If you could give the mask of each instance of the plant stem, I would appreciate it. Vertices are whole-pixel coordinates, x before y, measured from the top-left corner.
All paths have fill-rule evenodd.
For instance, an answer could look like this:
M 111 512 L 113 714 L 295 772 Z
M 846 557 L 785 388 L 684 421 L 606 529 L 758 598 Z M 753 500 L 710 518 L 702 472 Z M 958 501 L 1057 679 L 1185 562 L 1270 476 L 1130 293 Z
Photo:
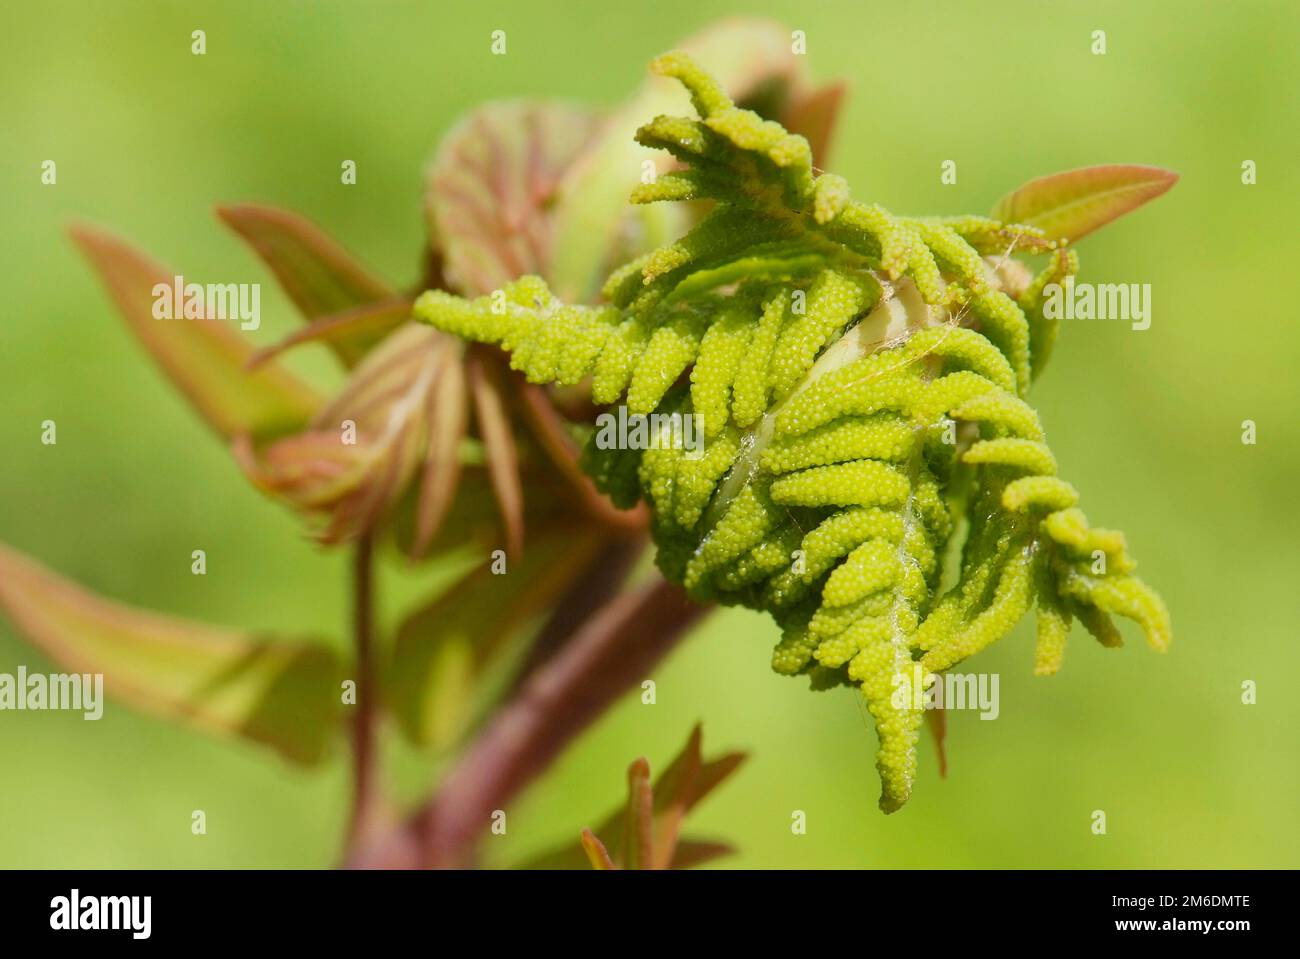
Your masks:
M 375 660 L 373 616 L 373 544 L 370 533 L 366 532 L 359 537 L 354 547 L 352 569 L 354 658 L 355 664 L 356 699 L 352 725 L 352 778 L 353 792 L 346 837 L 345 858 L 349 858 L 363 841 L 364 833 L 372 822 L 372 815 L 377 799 L 375 735 L 378 711 Z
M 510 686 L 510 696 L 514 695 L 534 672 L 554 656 L 582 630 L 582 626 L 617 596 L 635 562 L 645 548 L 645 538 L 614 537 L 604 544 L 557 603 L 530 647 Z
M 620 595 L 589 617 L 553 657 L 539 666 L 470 746 L 443 781 L 437 795 L 399 827 L 377 839 L 352 859 L 350 865 L 363 868 L 466 867 L 473 863 L 474 850 L 495 809 L 504 808 L 526 786 L 548 768 L 560 753 L 625 691 L 642 680 L 709 608 L 690 602 L 680 588 L 658 579 Z

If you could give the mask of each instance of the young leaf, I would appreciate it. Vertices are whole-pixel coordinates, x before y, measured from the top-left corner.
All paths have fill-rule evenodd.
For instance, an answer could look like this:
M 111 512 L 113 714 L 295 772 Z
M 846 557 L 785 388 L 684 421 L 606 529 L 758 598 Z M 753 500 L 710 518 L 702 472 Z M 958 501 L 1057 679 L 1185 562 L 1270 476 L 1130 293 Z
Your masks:
M 338 350 L 349 352 L 359 348 L 363 350 L 376 344 L 410 317 L 412 302 L 403 296 L 348 309 L 341 312 L 319 317 L 270 346 L 257 351 L 249 360 L 249 367 L 254 368 L 295 346 L 308 342 L 323 342 Z
M 506 384 L 496 364 L 481 350 L 473 350 L 468 358 L 466 370 L 478 431 L 484 445 L 488 470 L 501 511 L 506 537 L 506 552 L 512 559 L 520 556 L 523 549 L 524 522 L 523 493 L 516 446 L 510 419 L 507 411 Z
M 1113 164 L 1089 167 L 1036 178 L 1003 197 L 995 206 L 992 217 L 1007 223 L 1024 224 L 1042 229 L 1049 238 L 1075 241 L 1166 192 L 1178 179 L 1178 174 L 1158 167 L 1127 164 Z
M 591 857 L 592 846 L 587 837 L 600 844 L 599 849 L 613 848 L 623 850 L 618 860 L 600 868 L 647 869 L 683 869 L 732 852 L 731 846 L 721 843 L 679 839 L 681 823 L 694 806 L 733 773 L 747 757 L 742 753 L 730 753 L 706 763 L 701 758 L 702 728 L 697 723 L 684 747 L 665 772 L 650 786 L 647 760 L 637 759 L 628 769 L 628 799 L 624 808 L 609 815 L 598 830 L 584 830 L 579 848 L 568 845 L 529 862 L 525 868 L 582 868 Z
M 441 335 L 428 336 L 414 324 L 394 332 L 355 369 L 343 390 L 312 420 L 309 429 L 254 451 L 249 444 L 235 443 L 235 456 L 254 485 L 323 520 L 317 539 L 326 544 L 339 543 L 369 529 L 399 501 L 439 428 L 433 408 L 438 389 L 450 375 L 453 385 L 459 382 L 459 344 Z
M 452 503 L 435 533 L 429 548 L 422 554 L 417 548 L 418 544 L 421 500 L 426 494 L 424 486 L 428 474 L 408 486 L 385 526 L 391 530 L 395 547 L 413 562 L 429 556 L 436 560 L 445 551 L 466 548 L 483 555 L 501 545 L 501 524 L 500 507 L 492 490 L 488 474 L 481 461 L 482 451 L 475 443 L 469 441 L 462 445 L 459 480 Z M 537 503 L 536 522 L 567 510 L 562 497 L 564 491 L 545 488 L 529 504 Z
M 443 252 L 445 276 L 455 288 L 475 294 L 489 292 L 526 273 L 549 275 L 553 249 L 552 200 L 561 176 L 599 127 L 599 115 L 585 108 L 549 101 L 507 101 L 487 104 L 468 115 L 442 141 L 426 176 L 425 211 L 432 244 Z
M 610 117 L 598 136 L 570 167 L 558 189 L 555 204 L 555 258 L 549 273 L 544 273 L 561 299 L 590 301 L 595 295 L 606 271 L 622 259 L 630 259 L 683 232 L 690 220 L 684 210 L 641 207 L 629 213 L 626 201 L 631 190 L 642 182 L 647 160 L 661 174 L 669 167 L 632 139 L 635 131 L 647 118 L 681 109 L 681 93 L 658 77 L 651 78 Z M 766 18 L 732 17 L 708 27 L 683 41 L 679 46 L 710 65 L 722 88 L 739 101 L 766 89 L 778 88 L 783 94 L 799 87 L 804 59 L 792 52 L 789 29 Z M 625 239 L 629 232 L 635 237 L 630 246 Z
M 84 224 L 71 227 L 70 235 L 98 272 L 133 333 L 208 422 L 223 438 L 245 433 L 258 441 L 299 429 L 319 407 L 319 399 L 312 390 L 279 365 L 268 364 L 252 374 L 244 369 L 252 350 L 229 321 L 210 319 L 155 319 L 153 310 L 155 285 L 173 286 L 175 276 L 111 233 Z
M 217 212 L 221 219 L 244 238 L 273 272 L 285 291 L 308 320 L 335 315 L 355 308 L 393 299 L 396 293 L 388 284 L 373 275 L 317 226 L 299 215 L 272 207 L 250 203 L 218 206 Z M 352 367 L 379 341 L 407 317 L 400 312 L 384 314 L 387 323 L 377 320 L 366 326 L 352 329 L 346 336 L 337 331 L 327 340 L 345 365 Z
M 666 864 L 671 861 L 679 836 L 681 824 L 690 808 L 698 797 L 692 794 L 702 766 L 700 747 L 702 732 L 701 726 L 697 723 L 693 729 L 686 746 L 661 777 L 656 789 L 655 802 L 656 820 L 654 862 Z
M 782 122 L 790 132 L 804 136 L 809 141 L 814 163 L 820 167 L 826 167 L 834 132 L 847 87 L 842 81 L 825 85 L 798 95 L 782 113 Z
M 460 360 L 460 352 L 453 347 L 448 350 L 441 373 L 429 396 L 428 417 L 430 426 L 428 444 L 420 490 L 416 523 L 416 537 L 410 554 L 416 558 L 424 556 L 440 530 L 454 499 L 461 472 L 461 446 L 468 428 L 468 399 L 464 368 Z
M 492 573 L 489 562 L 479 566 L 407 618 L 399 628 L 386 678 L 388 700 L 403 731 L 416 744 L 445 748 L 456 742 L 468 727 L 480 702 L 482 679 L 499 660 L 520 627 L 549 606 L 570 585 L 600 544 L 596 534 L 559 525 L 538 531 L 526 552 L 501 575 Z
M 581 845 L 593 869 L 600 871 L 608 871 L 617 869 L 607 850 L 601 841 L 588 829 L 584 829 L 581 835 Z
M 65 579 L 14 550 L 0 544 L 0 608 L 20 632 L 64 670 L 103 674 L 106 693 L 137 709 L 208 731 L 236 735 L 268 745 L 295 762 L 311 764 L 323 758 L 338 729 L 342 671 L 338 657 L 328 647 L 311 642 L 278 640 L 235 629 L 217 627 L 169 617 L 106 600 Z

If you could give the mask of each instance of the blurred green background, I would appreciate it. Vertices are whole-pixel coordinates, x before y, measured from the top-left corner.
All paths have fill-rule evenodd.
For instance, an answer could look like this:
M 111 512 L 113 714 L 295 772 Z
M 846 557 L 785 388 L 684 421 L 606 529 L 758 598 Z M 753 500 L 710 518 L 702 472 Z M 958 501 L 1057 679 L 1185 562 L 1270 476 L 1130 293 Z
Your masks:
M 693 816 L 690 831 L 735 841 L 738 867 L 1298 867 L 1297 746 L 1297 551 L 1293 509 L 1300 445 L 1295 409 L 1300 341 L 1291 284 L 1300 211 L 1295 47 L 1300 11 L 1294 3 L 791 3 L 661 0 L 655 3 L 230 1 L 10 4 L 0 45 L 5 320 L 0 325 L 0 538 L 105 595 L 212 622 L 341 636 L 347 606 L 345 561 L 306 542 L 296 518 L 249 489 L 230 458 L 137 347 L 62 230 L 72 217 L 109 224 L 166 264 L 195 277 L 263 281 L 263 344 L 298 322 L 270 278 L 211 213 L 215 201 L 258 200 L 305 212 L 395 282 L 414 279 L 423 232 L 418 202 L 423 161 L 458 114 L 488 98 L 547 94 L 613 105 L 642 80 L 648 59 L 720 14 L 768 13 L 806 32 L 812 76 L 852 83 L 831 163 L 861 196 L 906 213 L 985 212 L 1003 192 L 1038 174 L 1107 161 L 1150 162 L 1182 173 L 1173 192 L 1080 245 L 1085 279 L 1153 285 L 1153 326 L 1138 334 L 1123 323 L 1069 323 L 1035 398 L 1060 461 L 1094 522 L 1124 528 L 1144 573 L 1172 608 L 1176 643 L 1167 657 L 1152 653 L 1126 625 L 1127 648 L 1104 651 L 1077 628 L 1061 675 L 1034 679 L 1029 621 L 967 668 L 1001 673 L 1001 718 L 951 717 L 948 780 L 940 781 L 927 739 L 915 798 L 892 818 L 876 811 L 875 737 L 851 691 L 816 695 L 767 669 L 776 629 L 763 615 L 719 612 L 656 671 L 657 705 L 629 694 L 510 810 L 508 835 L 486 840 L 487 862 L 503 866 L 579 833 L 622 798 L 625 765 L 642 753 L 661 769 L 700 718 L 707 752 L 742 747 L 752 760 Z M 0 713 L 0 866 L 322 866 L 336 856 L 347 790 L 344 751 L 321 772 L 289 770 L 267 752 L 170 727 L 111 704 L 99 724 L 72 713 Z M 409 802 L 433 781 L 438 762 L 390 743 L 396 792 Z M 385 614 L 424 584 L 392 557 L 385 565 Z M 0 624 L 0 671 L 50 666 Z M 337 383 L 330 357 L 313 347 L 290 357 L 297 370 Z M 508 56 L 488 56 L 489 32 L 508 30 Z M 207 549 L 208 576 L 189 574 L 190 550 Z M 340 160 L 357 160 L 357 186 L 339 186 Z M 58 421 L 58 446 L 39 444 L 41 420 Z M 190 835 L 190 810 L 207 811 L 208 836 Z M 58 187 L 40 185 L 42 160 L 58 161 Z M 958 185 L 940 186 L 942 160 L 958 161 Z M 207 30 L 207 56 L 190 55 L 191 30 Z M 1241 444 L 1241 420 L 1258 422 L 1258 445 Z M 1240 184 L 1244 159 L 1258 163 L 1258 186 Z M 1108 55 L 1089 53 L 1094 29 L 1107 31 Z M 1107 811 L 1108 835 L 1089 831 L 1092 810 Z M 1258 705 L 1241 705 L 1241 682 L 1258 683 Z M 807 835 L 791 835 L 793 809 L 808 813 Z

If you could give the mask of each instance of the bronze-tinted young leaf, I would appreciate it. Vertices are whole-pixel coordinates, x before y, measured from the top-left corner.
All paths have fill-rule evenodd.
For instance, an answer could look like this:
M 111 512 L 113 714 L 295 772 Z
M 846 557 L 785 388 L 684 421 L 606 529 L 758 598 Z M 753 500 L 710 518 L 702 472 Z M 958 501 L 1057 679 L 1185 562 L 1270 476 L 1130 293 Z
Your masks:
M 618 868 L 613 861 L 603 843 L 588 829 L 584 829 L 581 835 L 581 845 L 593 869 L 600 871 L 610 871 Z
M 256 450 L 246 437 L 238 437 L 232 444 L 232 453 L 249 478 L 259 489 L 283 499 L 300 509 L 327 513 L 335 509 L 339 502 L 355 490 L 366 459 L 366 449 L 341 443 L 337 431 L 310 430 L 295 434 Z
M 307 342 L 324 342 L 337 350 L 341 349 L 349 353 L 358 348 L 365 349 L 381 340 L 409 317 L 412 301 L 403 297 L 390 298 L 317 318 L 270 346 L 256 351 L 249 360 L 249 368 L 255 368 L 291 348 Z
M 461 472 L 461 448 L 468 426 L 468 398 L 465 373 L 462 365 L 459 345 L 453 342 L 447 346 L 439 377 L 429 395 L 429 436 L 418 502 L 415 539 L 410 555 L 417 558 L 424 556 L 440 530 L 454 499 Z
M 388 522 L 396 549 L 414 563 L 427 556 L 435 561 L 446 551 L 463 548 L 472 549 L 483 555 L 501 545 L 501 527 L 500 512 L 487 471 L 481 460 L 481 449 L 470 441 L 462 446 L 459 478 L 452 503 L 426 552 L 422 554 L 416 550 L 424 478 L 408 485 Z M 532 520 L 540 523 L 564 509 L 559 497 L 548 489 L 544 496 L 534 497 L 530 504 L 530 513 L 536 513 Z
M 411 324 L 392 334 L 359 365 L 342 391 L 314 417 L 308 430 L 255 451 L 247 444 L 235 444 L 235 455 L 254 485 L 323 520 L 317 537 L 324 543 L 341 543 L 373 527 L 400 499 L 424 455 L 429 438 L 430 399 L 459 349 L 456 342 Z
M 552 200 L 561 175 L 599 127 L 599 116 L 589 109 L 553 101 L 510 101 L 489 103 L 470 113 L 443 139 L 426 176 L 425 212 L 433 245 L 443 252 L 445 278 L 460 291 L 473 296 L 496 289 L 526 273 L 549 276 L 553 249 Z
M 269 364 L 254 372 L 244 370 L 252 350 L 232 322 L 213 319 L 155 319 L 155 286 L 174 287 L 174 275 L 108 231 L 79 224 L 70 229 L 71 236 L 97 270 L 133 333 L 212 427 L 225 438 L 245 433 L 258 441 L 299 429 L 319 407 L 320 401 L 315 392 L 279 365 Z
M 679 88 L 659 77 L 651 77 L 611 115 L 599 133 L 566 172 L 555 196 L 555 253 L 550 272 L 544 275 L 555 294 L 564 301 L 590 301 L 597 293 L 604 275 L 611 267 L 673 239 L 685 231 L 689 214 L 675 204 L 658 204 L 629 208 L 627 200 L 633 188 L 642 183 L 647 168 L 662 173 L 670 167 L 658 152 L 637 144 L 633 133 L 649 117 L 680 112 L 684 99 Z M 731 98 L 743 102 L 755 97 L 784 101 L 801 83 L 801 72 L 805 59 L 792 51 L 789 28 L 766 18 L 731 17 L 709 26 L 676 45 L 707 67 Z
M 1037 178 L 1003 197 L 994 207 L 993 217 L 1007 223 L 1025 224 L 1043 229 L 1050 238 L 1075 241 L 1166 192 L 1178 180 L 1178 174 L 1161 168 L 1141 165 L 1112 164 L 1083 168 Z
M 702 726 L 697 723 L 683 749 L 661 776 L 655 785 L 655 861 L 661 869 L 677 864 L 675 852 L 682 822 L 693 807 L 737 770 L 746 758 L 746 754 L 737 752 L 729 753 L 705 763 L 701 756 Z
M 443 749 L 455 743 L 467 729 L 482 701 L 484 677 L 496 666 L 520 629 L 553 603 L 583 569 L 600 544 L 597 534 L 567 525 L 558 525 L 538 530 L 525 554 L 509 563 L 504 573 L 493 573 L 491 560 L 476 568 L 405 619 L 398 631 L 386 677 L 387 699 L 403 731 L 414 742 Z
M 746 758 L 744 753 L 730 753 L 705 763 L 701 755 L 702 729 L 697 723 L 684 747 L 665 771 L 649 786 L 650 769 L 644 759 L 635 760 L 628 769 L 628 799 L 626 805 L 608 816 L 597 830 L 583 832 L 601 837 L 602 847 L 622 850 L 613 868 L 644 869 L 683 869 L 732 852 L 732 847 L 724 843 L 680 839 L 681 824 L 695 805 L 735 771 Z M 562 847 L 527 863 L 526 868 L 568 869 L 585 867 L 590 855 L 585 838 L 581 844 Z
M 209 731 L 236 735 L 268 745 L 295 762 L 313 763 L 323 758 L 338 729 L 342 668 L 337 656 L 326 646 L 313 642 L 279 640 L 240 630 L 217 627 L 169 617 L 104 599 L 60 576 L 14 550 L 0 544 L 0 609 L 22 635 L 66 671 L 102 673 L 107 694 L 139 710 Z
M 683 820 L 696 798 L 693 793 L 702 766 L 701 747 L 702 727 L 698 722 L 693 728 L 686 745 L 656 783 L 655 794 L 655 827 L 653 860 L 658 868 L 666 868 L 673 858 Z
M 351 255 L 313 223 L 295 213 L 259 204 L 246 203 L 218 206 L 217 211 L 222 220 L 243 237 L 272 271 L 285 291 L 308 320 L 339 314 L 357 307 L 393 299 L 396 293 L 387 283 L 372 274 Z M 381 339 L 405 319 L 405 315 L 389 314 L 385 323 L 379 321 L 332 336 L 328 341 L 345 365 L 353 366 Z
M 806 91 L 801 91 L 792 97 L 781 118 L 782 124 L 791 132 L 804 136 L 809 141 L 815 165 L 824 169 L 827 165 L 833 136 L 847 87 L 843 82 L 836 82 Z
M 514 559 L 522 553 L 524 530 L 523 492 L 517 451 L 511 423 L 507 410 L 507 384 L 498 364 L 484 350 L 472 347 L 467 359 L 466 370 L 479 435 L 484 445 L 487 466 L 500 509 L 505 531 L 507 553 Z

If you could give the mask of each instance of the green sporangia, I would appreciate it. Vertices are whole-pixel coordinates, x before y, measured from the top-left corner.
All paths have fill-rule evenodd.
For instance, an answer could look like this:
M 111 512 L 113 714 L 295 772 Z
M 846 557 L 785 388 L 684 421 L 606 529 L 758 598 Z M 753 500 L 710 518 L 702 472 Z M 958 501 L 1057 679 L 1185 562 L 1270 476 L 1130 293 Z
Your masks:
M 1074 618 L 1106 646 L 1120 643 L 1112 614 L 1134 619 L 1157 650 L 1170 643 L 1169 616 L 1160 598 L 1137 577 L 1122 534 L 1089 526 L 1073 488 L 1059 477 L 1038 416 L 1023 398 L 1051 351 L 1058 323 L 1043 313 L 1044 289 L 1075 275 L 1076 253 L 1036 229 L 978 217 L 902 218 L 851 198 L 845 179 L 813 170 L 807 141 L 736 105 L 684 54 L 656 59 L 654 69 L 685 84 L 699 118 L 660 116 L 638 130 L 639 143 L 669 151 L 684 168 L 634 190 L 632 202 L 710 200 L 713 209 L 684 237 L 614 271 L 604 287 L 604 306 L 563 305 L 532 275 L 472 302 L 441 291 L 426 292 L 415 304 L 416 317 L 456 336 L 500 345 L 532 383 L 576 384 L 589 378 L 595 403 L 625 402 L 629 413 L 697 415 L 703 421 L 703 450 L 665 443 L 649 449 L 602 448 L 593 435 L 583 456 L 587 470 L 617 505 L 650 504 L 659 567 L 694 597 L 769 611 L 784 631 L 771 661 L 776 672 L 809 675 L 815 687 L 859 685 L 878 730 L 882 810 L 896 811 L 911 793 L 922 710 L 919 686 L 1005 635 L 1032 605 L 1037 609 L 1036 673 L 1056 672 Z M 1016 252 L 1047 257 L 1037 276 L 1010 256 Z

